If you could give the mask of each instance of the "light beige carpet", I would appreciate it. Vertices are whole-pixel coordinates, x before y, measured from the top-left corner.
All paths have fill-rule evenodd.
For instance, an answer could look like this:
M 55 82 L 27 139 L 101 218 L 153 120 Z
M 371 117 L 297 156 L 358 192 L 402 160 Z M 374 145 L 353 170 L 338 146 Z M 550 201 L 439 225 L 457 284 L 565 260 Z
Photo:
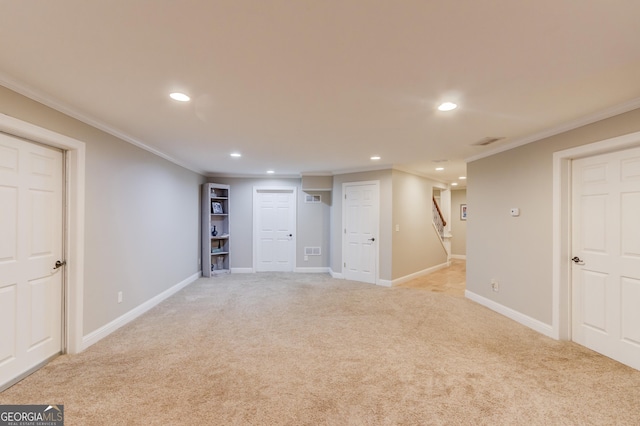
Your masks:
M 517 425 L 640 424 L 640 373 L 573 343 L 554 341 L 463 298 L 409 288 L 386 288 L 334 279 L 324 275 L 288 274 L 238 274 L 199 280 L 158 307 L 76 356 L 63 356 L 0 395 L 0 403 L 65 404 L 66 425 L 396 425 L 457 424 Z

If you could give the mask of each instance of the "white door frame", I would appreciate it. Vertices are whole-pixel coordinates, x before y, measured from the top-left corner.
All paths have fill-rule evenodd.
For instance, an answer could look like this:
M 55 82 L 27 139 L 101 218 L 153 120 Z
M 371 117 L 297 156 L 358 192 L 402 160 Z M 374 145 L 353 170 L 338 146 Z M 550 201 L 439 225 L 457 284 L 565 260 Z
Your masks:
M 257 200 L 259 191 L 291 192 L 293 196 L 293 206 L 294 228 L 292 240 L 293 247 L 292 250 L 292 271 L 295 271 L 297 266 L 297 259 L 296 255 L 297 249 L 297 186 L 262 186 L 264 187 L 253 186 L 253 216 L 252 220 L 253 226 L 253 248 L 252 252 L 253 262 L 252 261 L 253 273 L 258 270 L 258 228 L 257 218 L 259 213 Z
M 64 150 L 65 185 L 63 237 L 64 255 L 67 262 L 65 274 L 63 279 L 64 297 L 63 352 L 70 353 L 78 353 L 84 349 L 82 340 L 83 334 L 83 297 L 84 275 L 84 218 L 85 196 L 85 158 L 86 150 L 85 143 L 0 113 L 0 131 L 15 136 Z
M 573 159 L 592 156 L 640 146 L 640 132 L 636 132 L 625 135 L 556 152 L 553 155 L 553 261 L 552 304 L 552 337 L 562 340 L 571 340 L 571 267 L 570 263 L 571 253 L 571 163 Z
M 375 185 L 378 196 L 378 201 L 377 240 L 375 255 L 374 284 L 381 285 L 380 280 L 380 263 L 379 259 L 380 253 L 380 208 L 381 204 L 380 195 L 380 183 L 379 179 L 374 181 L 346 182 L 342 183 L 342 228 L 341 232 L 342 238 L 342 257 L 341 264 L 342 275 L 344 278 L 344 266 L 346 262 L 347 238 L 344 231 L 346 222 L 346 213 L 347 215 L 345 199 L 346 189 L 348 186 L 371 185 Z

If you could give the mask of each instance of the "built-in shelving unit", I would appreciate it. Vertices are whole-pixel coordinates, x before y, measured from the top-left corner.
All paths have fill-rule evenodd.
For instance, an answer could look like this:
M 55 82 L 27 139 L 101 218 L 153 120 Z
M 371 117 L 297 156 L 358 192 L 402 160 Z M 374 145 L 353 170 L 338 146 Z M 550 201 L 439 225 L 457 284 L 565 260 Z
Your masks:
M 229 254 L 229 244 L 230 240 L 229 229 L 229 185 L 211 183 L 207 183 L 202 185 L 202 270 L 203 276 L 208 277 L 217 274 L 226 273 L 230 273 Z

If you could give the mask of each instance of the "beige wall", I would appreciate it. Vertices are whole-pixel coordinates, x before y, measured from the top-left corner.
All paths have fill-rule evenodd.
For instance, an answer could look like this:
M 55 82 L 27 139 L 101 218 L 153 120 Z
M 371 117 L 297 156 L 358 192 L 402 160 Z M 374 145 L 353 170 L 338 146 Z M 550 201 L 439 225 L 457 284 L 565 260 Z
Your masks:
M 393 170 L 392 177 L 392 255 L 392 279 L 396 280 L 447 262 L 447 254 L 441 242 L 433 225 L 432 200 L 433 182 L 429 179 L 400 171 Z
M 84 308 L 83 326 L 85 335 L 105 325 L 199 271 L 199 184 L 204 181 L 203 177 L 97 129 L 0 86 L 0 112 L 86 143 L 85 247 Z M 117 304 L 117 291 L 123 291 L 123 303 Z
M 451 239 L 451 254 L 457 256 L 466 256 L 466 245 L 467 233 L 466 229 L 468 221 L 460 219 L 460 204 L 467 204 L 466 189 L 451 190 L 451 233 L 453 236 Z
M 634 132 L 640 131 L 640 109 L 623 114 L 530 144 L 469 163 L 467 168 L 468 182 L 467 194 L 469 217 L 467 223 L 467 290 L 505 306 L 546 324 L 552 324 L 552 182 L 553 178 L 552 157 L 554 152 Z M 489 283 L 491 279 L 496 279 L 501 287 L 499 292 L 492 292 Z M 518 207 L 521 211 L 520 217 L 511 217 L 509 213 L 511 207 Z

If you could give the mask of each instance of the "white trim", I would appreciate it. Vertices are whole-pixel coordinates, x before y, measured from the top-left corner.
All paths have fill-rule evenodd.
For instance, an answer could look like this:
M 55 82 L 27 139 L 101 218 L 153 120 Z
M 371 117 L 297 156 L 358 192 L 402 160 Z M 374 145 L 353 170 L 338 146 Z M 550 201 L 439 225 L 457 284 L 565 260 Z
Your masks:
M 296 267 L 293 272 L 300 273 L 330 273 L 330 269 L 327 267 Z
M 553 222 L 552 233 L 553 237 L 552 296 L 552 316 L 553 338 L 567 340 L 571 340 L 571 301 L 570 288 L 571 278 L 570 274 L 571 228 L 571 160 L 640 146 L 640 132 L 633 133 L 556 152 L 553 155 Z
M 332 278 L 337 279 L 345 279 L 343 274 L 340 272 L 336 272 L 332 270 L 334 269 L 329 268 L 329 274 L 330 274 Z
M 351 186 L 374 185 L 377 193 L 377 200 L 378 204 L 377 209 L 377 240 L 375 258 L 375 274 L 373 283 L 376 284 L 386 286 L 391 286 L 391 282 L 384 281 L 384 283 L 381 282 L 379 269 L 380 259 L 379 261 L 380 251 L 379 239 L 380 233 L 380 207 L 381 203 L 380 196 L 380 180 L 372 180 L 370 181 L 363 181 L 343 182 L 341 195 L 342 209 L 341 228 L 340 232 L 342 236 L 342 255 L 341 264 L 343 269 L 346 262 L 346 251 L 347 240 L 345 232 L 344 232 L 346 224 L 346 209 L 345 196 L 347 187 Z M 343 276 L 345 276 L 343 271 Z
M 66 219 L 64 235 L 66 253 L 65 258 L 67 262 L 65 278 L 65 327 L 66 333 L 65 340 L 66 344 L 64 349 L 68 353 L 79 353 L 82 349 L 83 321 L 84 256 L 85 161 L 86 151 L 85 143 L 0 113 L 0 131 L 64 150 L 66 165 Z
M 378 279 L 375 284 L 379 286 L 386 287 L 392 287 L 393 285 L 392 281 L 390 280 L 388 280 Z
M 392 281 L 392 285 L 395 286 L 406 282 L 418 277 L 426 275 L 436 271 L 450 266 L 450 262 L 446 262 L 420 271 L 405 276 L 400 278 L 395 279 Z
M 496 148 L 465 159 L 467 163 L 491 156 L 505 151 L 565 132 L 630 111 L 635 109 L 640 108 L 640 98 L 636 98 L 629 101 L 578 119 L 570 121 L 565 123 L 532 135 L 517 139 L 511 142 Z
M 176 159 L 165 153 L 109 125 L 93 117 L 53 98 L 48 95 L 27 86 L 1 73 L 0 74 L 0 84 L 18 93 L 74 118 L 80 121 L 114 136 L 140 148 L 152 153 L 173 163 L 201 175 L 205 175 L 206 172 L 198 169 L 193 166 Z
M 85 349 L 96 343 L 148 311 L 201 277 L 201 270 L 184 280 L 138 306 L 107 324 L 88 334 L 82 339 L 83 349 Z
M 472 292 L 468 290 L 465 290 L 465 297 L 513 320 L 542 334 L 549 337 L 553 337 L 553 330 L 552 326 L 530 317 L 503 305 Z
M 452 259 L 465 260 L 466 262 L 466 255 L 451 255 L 450 258 Z
M 252 220 L 253 224 L 253 248 L 252 252 L 253 258 L 253 270 L 258 273 L 258 239 L 257 218 L 259 214 L 259 211 L 257 203 L 258 193 L 261 191 L 270 191 L 286 193 L 292 192 L 293 197 L 292 204 L 293 225 L 292 236 L 291 272 L 295 270 L 297 263 L 296 257 L 297 237 L 297 198 L 298 186 L 254 186 L 252 199 L 253 205 L 253 216 Z

